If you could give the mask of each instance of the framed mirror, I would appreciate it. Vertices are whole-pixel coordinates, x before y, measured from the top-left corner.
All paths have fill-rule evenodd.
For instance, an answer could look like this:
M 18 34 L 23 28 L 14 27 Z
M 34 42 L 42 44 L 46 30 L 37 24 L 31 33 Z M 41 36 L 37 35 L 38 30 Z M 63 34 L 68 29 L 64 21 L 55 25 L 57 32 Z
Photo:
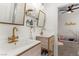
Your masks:
M 25 13 L 25 8 L 26 4 L 24 3 L 0 3 L 0 12 L 1 10 L 0 15 L 0 23 L 5 24 L 19 25 L 24 25 Z
M 26 4 L 22 3 L 16 3 L 14 9 L 15 9 L 14 12 L 14 20 L 13 24 L 22 25 L 24 24 L 25 16 L 25 10 Z
M 38 19 L 37 26 L 40 27 L 44 27 L 45 25 L 45 20 L 46 14 L 42 11 L 40 10 L 38 15 Z

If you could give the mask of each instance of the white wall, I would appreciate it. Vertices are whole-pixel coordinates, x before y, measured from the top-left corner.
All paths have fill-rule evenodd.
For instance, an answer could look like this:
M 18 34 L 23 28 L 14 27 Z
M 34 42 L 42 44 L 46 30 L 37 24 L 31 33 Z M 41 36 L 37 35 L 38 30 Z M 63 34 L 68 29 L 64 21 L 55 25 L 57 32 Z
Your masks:
M 59 27 L 58 25 L 59 29 L 58 27 L 59 31 L 59 35 L 63 35 L 66 39 L 71 38 L 79 39 L 79 9 L 75 10 L 73 11 L 75 12 L 68 14 L 70 13 L 65 13 L 63 14 L 59 13 L 59 20 L 58 18 L 59 22 L 58 20 L 59 23 Z M 65 25 L 66 21 L 67 22 L 70 23 L 68 22 L 73 22 L 77 24 L 75 25 Z M 77 35 L 77 36 L 76 37 L 76 35 Z
M 62 6 L 63 5 L 65 4 L 53 3 L 47 3 L 45 4 L 46 14 L 46 26 L 45 27 L 47 31 L 48 32 L 53 33 L 51 34 L 55 35 L 55 40 L 54 53 L 56 55 L 58 55 L 58 48 L 57 43 L 58 45 L 57 41 L 58 43 L 57 39 L 57 35 L 58 23 L 58 7 Z

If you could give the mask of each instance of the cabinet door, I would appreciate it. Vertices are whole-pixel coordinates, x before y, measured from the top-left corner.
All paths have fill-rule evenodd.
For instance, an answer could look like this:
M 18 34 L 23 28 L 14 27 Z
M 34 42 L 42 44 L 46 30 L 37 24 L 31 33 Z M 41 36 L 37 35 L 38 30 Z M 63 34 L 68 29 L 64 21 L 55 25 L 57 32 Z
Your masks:
M 38 44 L 38 45 L 30 49 L 21 55 L 22 56 L 41 56 L 41 44 Z
M 25 13 L 25 4 L 23 3 L 19 3 L 16 5 L 15 12 L 14 11 L 15 15 L 14 24 L 23 24 L 24 20 L 24 15 L 25 17 L 24 13 L 25 15 L 24 11 Z
M 37 36 L 36 39 L 40 41 L 41 41 L 41 47 L 47 49 L 48 49 L 48 38 L 44 37 L 41 37 Z

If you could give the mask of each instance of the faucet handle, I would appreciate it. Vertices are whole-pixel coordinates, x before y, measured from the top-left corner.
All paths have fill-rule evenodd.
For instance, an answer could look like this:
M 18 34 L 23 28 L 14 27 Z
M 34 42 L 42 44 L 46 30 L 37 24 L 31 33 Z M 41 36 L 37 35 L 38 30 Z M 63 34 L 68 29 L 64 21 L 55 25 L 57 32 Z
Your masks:
M 20 37 L 16 36 L 17 39 Z
M 11 40 L 10 36 L 9 38 L 8 36 L 8 40 Z

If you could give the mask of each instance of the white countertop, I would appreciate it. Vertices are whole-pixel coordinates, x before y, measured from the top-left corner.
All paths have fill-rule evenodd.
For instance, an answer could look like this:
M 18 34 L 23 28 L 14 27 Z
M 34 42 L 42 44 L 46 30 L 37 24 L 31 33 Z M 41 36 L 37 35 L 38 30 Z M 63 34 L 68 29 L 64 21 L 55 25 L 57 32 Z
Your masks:
M 64 43 L 62 42 L 58 42 L 58 45 L 64 45 Z
M 43 35 L 39 34 L 36 36 L 45 37 L 50 37 L 54 34 L 50 33 L 44 33 Z
M 41 42 L 36 40 L 32 40 L 28 39 L 30 40 L 19 40 L 16 44 L 16 45 L 13 43 L 7 43 L 0 45 L 0 56 L 15 56 L 22 52 L 26 50 L 39 43 Z

